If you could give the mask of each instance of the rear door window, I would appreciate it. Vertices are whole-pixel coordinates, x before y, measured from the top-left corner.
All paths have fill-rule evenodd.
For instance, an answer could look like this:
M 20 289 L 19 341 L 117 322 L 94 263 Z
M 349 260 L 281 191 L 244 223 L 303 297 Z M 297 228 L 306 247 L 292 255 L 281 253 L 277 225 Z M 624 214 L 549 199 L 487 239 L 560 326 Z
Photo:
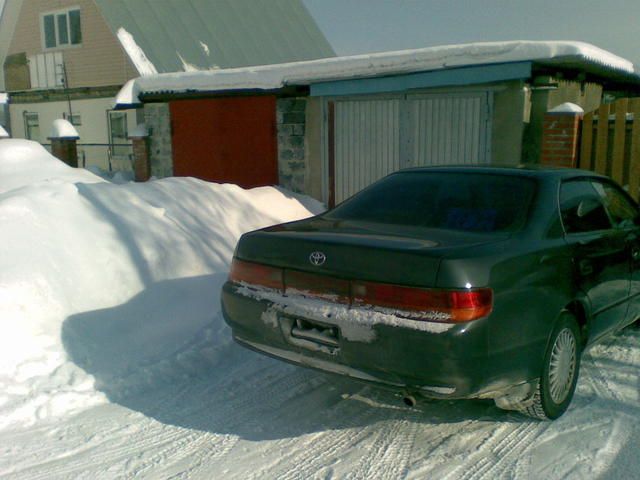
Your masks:
M 594 186 L 592 181 L 586 180 L 574 180 L 565 182 L 561 185 L 560 196 L 560 206 L 561 216 L 564 228 L 567 234 L 588 232 L 611 229 L 612 224 L 603 203 L 603 199 Z

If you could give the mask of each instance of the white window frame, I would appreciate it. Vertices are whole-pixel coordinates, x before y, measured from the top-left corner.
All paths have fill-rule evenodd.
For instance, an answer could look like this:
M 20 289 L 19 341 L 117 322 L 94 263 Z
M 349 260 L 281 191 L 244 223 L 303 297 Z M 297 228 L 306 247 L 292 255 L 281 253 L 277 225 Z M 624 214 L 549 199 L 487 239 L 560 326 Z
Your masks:
M 29 140 L 40 142 L 41 140 L 40 135 L 41 137 L 40 122 L 40 116 L 39 112 L 29 111 L 23 111 L 24 133 L 24 137 Z M 38 134 L 39 132 L 38 138 L 32 138 L 29 134 L 30 131 L 27 118 L 29 116 L 35 116 L 37 120 L 38 124 Z
M 53 50 L 77 48 L 81 47 L 83 43 L 82 26 L 82 12 L 80 6 L 72 6 L 63 9 L 45 12 L 40 14 L 40 23 L 41 43 L 43 51 L 49 51 Z M 80 13 L 80 21 L 81 39 L 80 43 L 74 44 L 71 43 L 71 28 L 69 12 L 78 10 Z M 54 20 L 54 25 L 56 45 L 52 47 L 47 47 L 46 42 L 45 17 L 49 16 L 53 14 Z M 58 27 L 57 16 L 63 14 L 66 16 L 68 43 L 62 45 L 60 42 Z
M 126 158 L 128 155 L 128 153 L 124 154 L 120 152 L 120 148 L 125 149 L 124 144 L 130 145 L 130 141 L 128 139 L 129 128 L 128 126 L 129 116 L 126 111 L 120 110 L 115 110 L 111 109 L 107 111 L 108 144 L 114 158 Z M 114 140 L 111 115 L 112 113 L 121 114 L 123 115 L 124 121 L 125 135 L 124 139 L 126 139 L 121 143 L 115 143 Z M 128 151 L 128 147 L 126 150 Z
M 72 113 L 70 116 L 67 112 L 63 112 L 62 115 L 63 119 L 67 120 L 74 126 L 82 126 L 82 117 L 80 113 Z

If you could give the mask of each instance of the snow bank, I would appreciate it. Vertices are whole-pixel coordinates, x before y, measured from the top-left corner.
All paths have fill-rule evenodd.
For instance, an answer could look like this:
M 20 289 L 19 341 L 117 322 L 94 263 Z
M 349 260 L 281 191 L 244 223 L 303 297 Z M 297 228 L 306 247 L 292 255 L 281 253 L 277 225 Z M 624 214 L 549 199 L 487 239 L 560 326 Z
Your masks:
M 173 178 L 145 183 L 112 184 L 84 170 L 70 168 L 47 153 L 39 144 L 18 140 L 0 141 L 0 219 L 2 226 L 0 256 L 0 426 L 31 423 L 105 401 L 95 378 L 77 365 L 99 372 L 103 382 L 125 371 L 144 371 L 145 366 L 171 355 L 217 321 L 216 333 L 223 329 L 219 315 L 218 290 L 226 275 L 236 240 L 243 232 L 275 223 L 305 217 L 321 209 L 320 203 L 270 187 L 244 190 L 234 185 L 213 184 L 190 178 Z M 127 304 L 127 313 L 118 317 L 118 323 L 95 322 L 106 312 Z M 101 353 L 89 359 L 82 357 L 86 350 L 99 345 Z M 135 296 L 147 298 L 142 302 L 131 301 Z M 229 335 L 211 341 L 229 341 Z
M 43 183 L 77 182 L 90 183 L 103 182 L 101 178 L 85 170 L 72 168 L 57 159 L 47 152 L 39 143 L 27 140 L 15 139 L 0 140 L 0 194 L 20 187 L 33 186 Z

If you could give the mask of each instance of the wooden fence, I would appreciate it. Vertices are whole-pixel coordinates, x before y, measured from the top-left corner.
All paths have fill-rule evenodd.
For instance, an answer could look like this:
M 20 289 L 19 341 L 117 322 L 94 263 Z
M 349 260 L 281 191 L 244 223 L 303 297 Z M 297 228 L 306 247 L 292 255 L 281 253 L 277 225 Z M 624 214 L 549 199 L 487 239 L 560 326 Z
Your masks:
M 640 98 L 626 99 L 618 99 L 615 103 L 601 105 L 598 110 L 585 114 L 582 121 L 580 153 L 578 167 L 608 175 L 622 185 L 626 186 L 636 201 L 640 196 Z

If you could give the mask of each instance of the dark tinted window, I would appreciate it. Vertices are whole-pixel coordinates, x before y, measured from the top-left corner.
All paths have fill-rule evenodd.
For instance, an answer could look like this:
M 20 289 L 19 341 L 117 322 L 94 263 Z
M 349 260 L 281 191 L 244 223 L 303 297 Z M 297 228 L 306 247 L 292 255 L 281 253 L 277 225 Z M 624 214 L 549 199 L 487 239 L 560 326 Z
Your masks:
M 591 181 L 583 180 L 566 182 L 562 184 L 560 195 L 560 205 L 562 220 L 566 233 L 577 233 L 601 230 L 611 228 L 611 223 L 603 204 L 600 196 L 595 189 Z
M 71 44 L 80 44 L 82 41 L 82 37 L 80 19 L 80 10 L 70 10 L 69 13 L 69 20 L 71 32 L 70 31 L 71 37 Z
M 57 17 L 58 39 L 60 45 L 65 45 L 69 43 L 68 37 L 67 18 L 67 14 L 58 14 Z
M 56 41 L 55 24 L 55 20 L 54 15 L 45 15 L 44 18 L 44 28 L 45 44 L 46 48 L 51 48 L 55 47 L 57 43 Z
M 374 222 L 477 232 L 502 232 L 518 230 L 525 224 L 529 208 L 535 192 L 536 181 L 526 177 L 491 174 L 423 172 L 406 172 L 388 176 L 345 202 L 326 215 L 330 219 L 350 219 Z
M 623 227 L 633 225 L 635 217 L 639 214 L 637 208 L 633 203 L 623 192 L 613 185 L 605 182 L 594 182 L 594 186 L 603 199 L 607 210 L 615 226 Z

